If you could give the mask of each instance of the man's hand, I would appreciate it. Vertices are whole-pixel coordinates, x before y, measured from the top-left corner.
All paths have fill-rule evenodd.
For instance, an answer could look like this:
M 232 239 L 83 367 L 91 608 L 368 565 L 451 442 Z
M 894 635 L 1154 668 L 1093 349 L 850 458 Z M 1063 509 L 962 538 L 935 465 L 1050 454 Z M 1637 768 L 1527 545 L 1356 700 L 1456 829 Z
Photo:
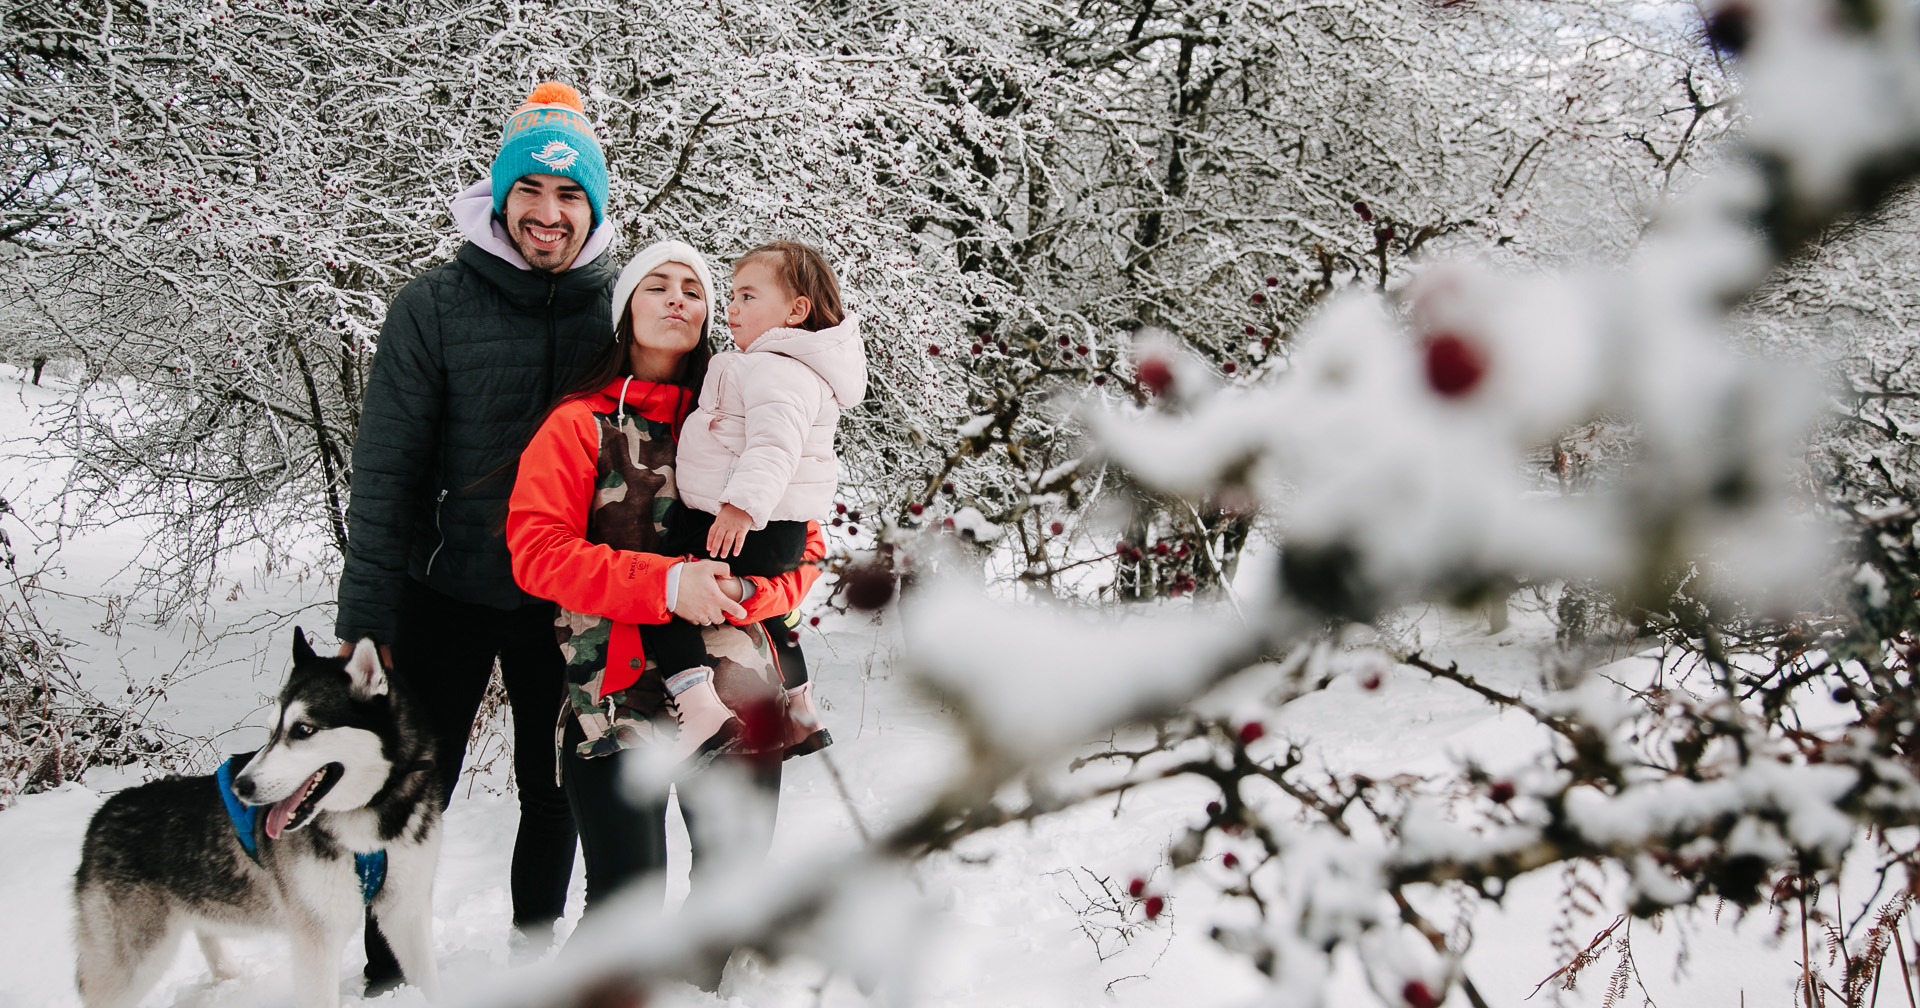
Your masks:
M 738 579 L 731 577 L 728 564 L 711 560 L 696 560 L 682 563 L 674 615 L 696 625 L 713 625 L 725 622 L 728 616 L 744 620 L 747 612 L 736 600 L 740 591 Z
M 393 663 L 389 646 L 381 643 L 377 648 L 379 657 L 384 669 L 392 670 Z M 351 657 L 356 645 L 353 641 L 341 644 L 336 657 L 346 658 Z
M 722 558 L 739 555 L 743 548 L 747 533 L 751 530 L 752 518 L 747 512 L 731 504 L 722 504 L 719 513 L 710 527 L 707 539 L 707 549 L 710 556 Z

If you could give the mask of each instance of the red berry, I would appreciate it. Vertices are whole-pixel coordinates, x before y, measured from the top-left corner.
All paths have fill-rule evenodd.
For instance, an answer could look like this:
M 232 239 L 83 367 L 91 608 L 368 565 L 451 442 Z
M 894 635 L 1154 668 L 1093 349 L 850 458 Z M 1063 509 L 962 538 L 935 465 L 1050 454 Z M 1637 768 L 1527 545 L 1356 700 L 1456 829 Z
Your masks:
M 1353 205 L 1353 211 L 1364 221 L 1369 222 L 1373 219 L 1373 214 L 1371 209 L 1365 201 L 1356 201 Z
M 934 345 L 929 345 L 928 350 L 929 356 L 939 356 L 941 352 L 940 347 L 936 344 Z
M 1223 866 L 1229 869 L 1234 869 L 1238 867 L 1239 861 L 1237 855 L 1232 852 L 1228 852 L 1223 855 L 1222 860 Z
M 765 752 L 777 749 L 786 729 L 786 719 L 776 700 L 767 697 L 744 701 L 732 709 L 741 723 L 747 752 Z
M 1164 910 L 1165 902 L 1163 897 L 1156 895 L 1145 899 L 1143 903 L 1143 909 L 1147 919 L 1152 920 L 1157 918 Z
M 862 610 L 876 610 L 887 604 L 894 596 L 895 586 L 892 572 L 876 564 L 866 563 L 849 567 L 842 576 L 846 586 L 846 596 L 848 604 Z
M 1280 279 L 1276 276 L 1268 276 L 1266 279 L 1266 285 L 1270 288 L 1277 287 Z
M 1138 878 L 1133 878 L 1128 886 L 1128 893 L 1130 897 L 1137 899 L 1141 897 L 1144 893 L 1146 884 L 1144 879 Z
M 837 516 L 832 519 L 831 526 L 838 527 L 844 524 L 844 519 Z
M 1057 536 L 1063 533 L 1064 527 L 1063 523 L 1058 521 L 1053 521 L 1049 526 L 1050 533 Z
M 1412 1008 L 1438 1008 L 1441 1002 L 1425 982 L 1417 979 L 1408 981 L 1403 988 L 1402 993 L 1403 1000 Z
M 943 493 L 952 496 L 956 491 L 955 486 L 951 481 L 944 482 L 939 490 Z
M 1093 377 L 1093 383 L 1096 385 L 1104 385 L 1107 380 L 1107 376 L 1103 374 L 1098 374 Z
M 847 527 L 848 534 L 853 535 L 859 535 L 859 530 L 858 526 L 849 524 Z
M 909 505 L 909 510 L 911 514 L 917 516 L 922 514 L 924 510 L 924 505 L 917 502 Z
M 1491 782 L 1489 789 L 1489 797 L 1496 803 L 1505 804 L 1515 796 L 1516 790 L 1512 782 L 1504 780 Z
M 979 343 L 975 343 L 971 345 L 971 353 L 977 356 L 983 354 L 983 346 Z
M 1173 373 L 1167 362 L 1157 357 L 1146 357 L 1137 364 L 1136 373 L 1141 385 L 1154 395 L 1165 395 L 1173 384 Z
M 818 627 L 822 619 L 818 616 L 814 616 L 809 618 L 809 625 Z
M 861 517 L 861 513 L 858 509 L 847 511 L 847 517 L 849 521 L 858 521 Z
M 1245 326 L 1245 335 L 1251 338 L 1257 335 L 1257 329 L 1251 325 Z
M 1251 721 L 1239 728 L 1238 739 L 1242 745 L 1250 744 L 1264 736 L 1264 727 L 1261 722 Z
M 793 644 L 797 644 L 800 639 L 800 634 L 796 631 L 790 630 L 787 635 L 788 643 Z
M 1058 345 L 1062 347 L 1066 347 L 1070 345 L 1071 341 L 1069 337 L 1064 335 L 1057 338 Z
M 1382 676 L 1377 673 L 1371 673 L 1362 679 L 1361 686 L 1368 691 L 1378 690 L 1382 684 Z
M 837 514 L 845 515 L 848 510 L 844 503 L 836 503 L 835 507 Z
M 1251 295 L 1251 300 L 1254 305 L 1264 304 L 1266 297 L 1264 293 L 1256 291 L 1255 293 Z
M 1429 385 L 1440 395 L 1451 398 L 1457 398 L 1470 392 L 1480 383 L 1487 369 L 1487 363 L 1480 348 L 1468 339 L 1450 332 L 1443 332 L 1425 339 L 1425 370 Z
M 1228 374 L 1232 374 L 1236 372 L 1237 366 L 1235 362 L 1229 361 L 1223 365 L 1224 372 Z
M 1154 545 L 1153 550 L 1156 555 L 1164 556 L 1168 554 L 1169 548 L 1165 542 L 1159 542 Z
M 1737 56 L 1742 53 L 1752 38 L 1752 13 L 1746 4 L 1736 2 L 1723 4 L 1705 19 L 1704 34 L 1711 47 L 1727 56 Z
M 1090 348 L 1085 345 L 1079 345 L 1075 347 L 1074 351 L 1077 355 L 1084 356 L 1090 352 Z
M 1382 244 L 1392 241 L 1396 233 L 1394 228 L 1390 225 L 1387 225 L 1375 230 L 1376 237 Z
M 947 517 L 942 520 L 942 526 L 947 529 L 953 529 L 955 526 L 955 520 L 951 517 Z
M 1221 803 L 1217 801 L 1210 801 L 1205 808 L 1206 814 L 1211 818 L 1218 817 L 1222 811 L 1223 807 Z

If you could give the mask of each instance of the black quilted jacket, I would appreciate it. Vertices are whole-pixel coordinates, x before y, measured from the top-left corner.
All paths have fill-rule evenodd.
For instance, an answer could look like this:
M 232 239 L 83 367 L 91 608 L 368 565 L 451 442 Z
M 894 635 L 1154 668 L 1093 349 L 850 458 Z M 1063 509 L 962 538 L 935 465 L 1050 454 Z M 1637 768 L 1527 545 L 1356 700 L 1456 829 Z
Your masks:
M 582 374 L 588 361 L 611 337 L 610 290 L 618 271 L 610 253 L 558 275 L 519 269 L 468 242 L 453 262 L 431 269 L 405 286 L 389 308 L 373 363 L 353 455 L 348 548 L 338 596 L 337 634 L 342 641 L 369 636 L 385 643 L 394 640 L 397 604 L 409 576 L 457 600 L 505 609 L 538 602 L 514 583 L 502 531 L 519 453 L 555 395 Z

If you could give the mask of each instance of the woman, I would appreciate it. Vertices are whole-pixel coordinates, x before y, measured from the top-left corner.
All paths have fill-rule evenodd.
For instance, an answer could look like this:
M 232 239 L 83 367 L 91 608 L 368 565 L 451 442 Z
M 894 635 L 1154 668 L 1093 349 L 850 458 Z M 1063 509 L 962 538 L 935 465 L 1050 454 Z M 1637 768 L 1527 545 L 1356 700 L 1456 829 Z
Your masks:
M 760 621 L 790 613 L 818 576 L 825 547 L 817 523 L 809 523 L 801 567 L 774 578 L 733 578 L 725 563 L 659 555 L 663 518 L 674 501 L 673 464 L 679 426 L 694 404 L 711 350 L 707 340 L 713 287 L 705 260 L 684 242 L 659 242 L 636 254 L 614 288 L 615 339 L 577 390 L 554 407 L 523 453 L 509 507 L 507 538 L 516 579 L 528 592 L 559 603 L 558 631 L 568 666 L 567 699 L 560 724 L 561 776 L 579 831 L 587 876 L 589 912 L 626 884 L 665 867 L 665 799 L 631 802 L 622 789 L 620 763 L 626 752 L 674 737 L 676 707 L 654 676 L 640 677 L 648 663 L 637 626 L 680 617 L 701 627 L 718 699 L 743 723 L 730 752 L 714 762 L 741 770 L 764 799 L 756 822 L 730 821 L 721 835 L 694 827 L 704 795 L 716 785 L 711 770 L 692 774 L 677 786 L 698 862 L 724 845 L 731 856 L 763 856 L 770 842 L 782 751 L 790 742 L 780 670 L 781 654 Z

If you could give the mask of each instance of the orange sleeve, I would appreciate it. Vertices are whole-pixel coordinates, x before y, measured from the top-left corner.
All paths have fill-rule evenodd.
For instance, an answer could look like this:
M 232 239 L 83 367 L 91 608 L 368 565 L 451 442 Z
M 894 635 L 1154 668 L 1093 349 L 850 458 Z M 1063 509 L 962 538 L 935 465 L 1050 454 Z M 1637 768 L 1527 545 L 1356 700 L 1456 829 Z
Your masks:
M 794 570 L 772 578 L 751 576 L 744 579 L 754 584 L 755 592 L 743 605 L 747 612 L 746 620 L 729 620 L 737 624 L 757 621 L 791 612 L 796 609 L 821 574 L 819 563 L 826 556 L 826 546 L 817 521 L 809 521 L 807 527 L 807 538 L 800 565 Z
M 515 484 L 510 497 L 506 534 L 515 581 L 530 594 L 556 602 L 570 611 L 597 615 L 624 623 L 661 624 L 671 618 L 665 601 L 667 572 L 680 558 L 617 549 L 585 540 L 588 510 L 594 495 L 600 431 L 586 403 L 572 402 L 553 410 L 521 455 Z

